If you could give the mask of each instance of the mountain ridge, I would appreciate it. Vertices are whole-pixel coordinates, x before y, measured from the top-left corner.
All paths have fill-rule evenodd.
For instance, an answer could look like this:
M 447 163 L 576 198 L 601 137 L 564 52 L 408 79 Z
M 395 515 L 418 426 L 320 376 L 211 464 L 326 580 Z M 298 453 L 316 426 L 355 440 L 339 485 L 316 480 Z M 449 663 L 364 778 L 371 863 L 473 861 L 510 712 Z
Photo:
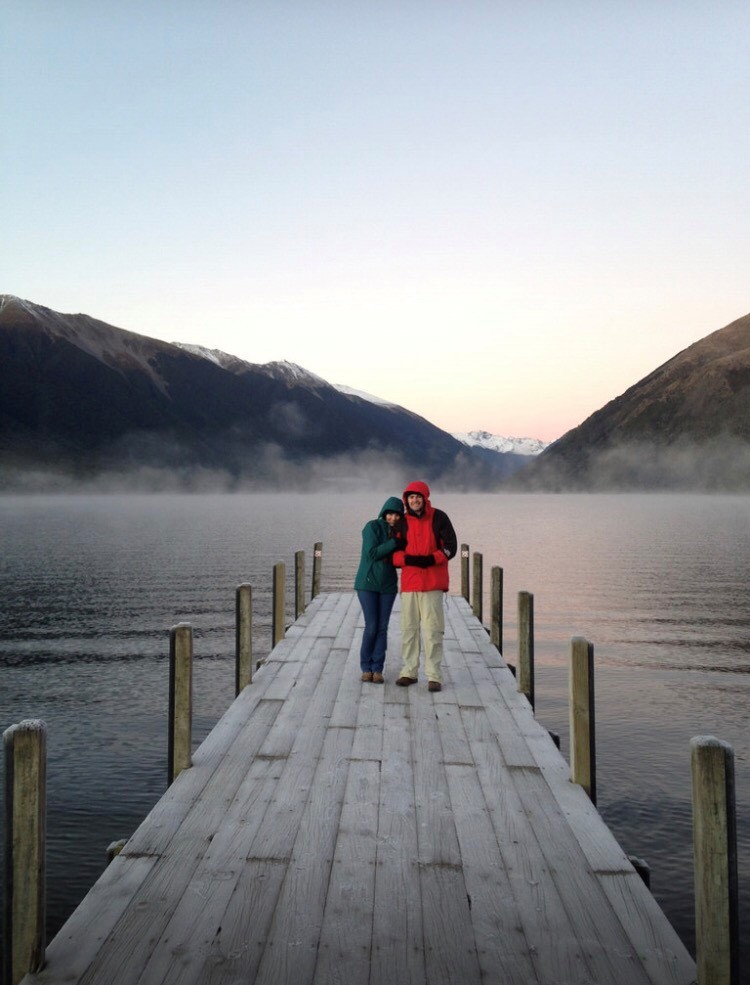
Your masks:
M 538 458 L 505 483 L 512 488 L 566 490 L 647 489 L 743 490 L 750 487 L 750 313 L 734 321 L 686 347 L 551 444 Z
M 344 392 L 288 361 L 257 365 L 210 348 L 167 343 L 111 326 L 85 315 L 65 315 L 6 294 L 0 297 L 0 350 L 4 380 L 0 397 L 0 485 L 8 489 L 10 476 L 47 470 L 63 478 L 91 481 L 108 474 L 113 482 L 127 473 L 158 475 L 159 482 L 205 482 L 212 473 L 229 488 L 293 484 L 298 489 L 329 480 L 370 483 L 372 474 L 415 472 L 460 488 L 488 488 L 521 464 L 518 456 L 490 455 L 467 447 L 414 412 Z

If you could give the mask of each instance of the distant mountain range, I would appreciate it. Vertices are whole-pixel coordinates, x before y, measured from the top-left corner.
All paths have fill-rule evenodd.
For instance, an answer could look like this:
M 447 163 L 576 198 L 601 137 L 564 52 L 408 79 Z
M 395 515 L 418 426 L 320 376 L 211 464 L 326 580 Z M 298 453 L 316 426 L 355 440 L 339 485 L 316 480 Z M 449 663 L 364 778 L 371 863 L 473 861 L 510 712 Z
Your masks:
M 404 408 L 343 385 L 334 385 L 289 362 L 256 365 L 220 351 L 191 345 L 165 343 L 111 326 L 84 314 L 65 315 L 10 295 L 0 295 L 0 489 L 71 488 L 80 481 L 93 488 L 206 489 L 391 486 L 415 475 L 451 489 L 564 490 L 647 489 L 750 490 L 750 314 L 688 347 L 549 446 L 533 439 L 502 438 L 482 431 L 451 435 Z
M 746 491 L 750 489 L 750 315 L 746 315 L 683 350 L 552 444 L 504 485 L 508 488 L 550 490 L 664 490 Z
M 83 314 L 65 315 L 10 295 L 0 296 L 0 489 L 67 488 L 78 482 L 101 489 L 120 488 L 129 483 L 135 488 L 305 488 L 399 483 L 415 475 L 454 489 L 492 488 L 527 462 L 526 454 L 467 444 L 410 411 L 344 386 L 336 386 L 289 362 L 256 365 L 217 350 L 182 344 L 169 344 L 117 328 Z
M 529 456 L 539 455 L 550 443 L 532 438 L 506 437 L 494 435 L 486 431 L 478 430 L 465 433 L 454 433 L 454 437 L 468 446 L 484 448 L 499 453 L 506 453 L 511 452 L 518 455 Z

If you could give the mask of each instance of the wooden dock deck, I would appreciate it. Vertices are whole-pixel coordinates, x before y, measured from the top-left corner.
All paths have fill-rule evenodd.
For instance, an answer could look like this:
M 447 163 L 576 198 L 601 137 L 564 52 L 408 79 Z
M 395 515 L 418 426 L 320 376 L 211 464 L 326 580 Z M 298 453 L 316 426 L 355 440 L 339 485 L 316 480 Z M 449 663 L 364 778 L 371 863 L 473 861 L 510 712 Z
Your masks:
M 358 654 L 363 619 L 355 594 L 329 594 L 316 597 L 193 756 L 193 768 L 182 772 L 50 944 L 45 969 L 23 979 L 25 985 L 62 982 L 113 985 L 292 983 L 471 985 L 478 983 L 573 985 L 694 983 L 696 965 L 582 789 L 570 782 L 568 766 L 516 687 L 515 679 L 462 597 L 447 597 L 444 691 L 429 694 L 424 681 L 407 689 L 394 686 L 400 665 L 400 618 L 394 613 L 385 686 L 360 683 Z

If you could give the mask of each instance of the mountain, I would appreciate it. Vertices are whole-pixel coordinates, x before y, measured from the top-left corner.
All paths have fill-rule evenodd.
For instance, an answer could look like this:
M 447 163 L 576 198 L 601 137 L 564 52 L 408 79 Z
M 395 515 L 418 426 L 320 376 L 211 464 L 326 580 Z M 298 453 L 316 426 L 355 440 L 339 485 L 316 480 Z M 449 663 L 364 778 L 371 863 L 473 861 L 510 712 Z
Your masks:
M 289 362 L 256 365 L 214 349 L 162 342 L 108 325 L 85 314 L 62 314 L 9 295 L 0 295 L 0 488 L 65 488 L 79 480 L 102 488 L 120 488 L 130 481 L 138 488 L 294 488 L 400 482 L 414 473 L 451 488 L 490 488 L 524 462 L 518 455 L 490 455 L 468 447 L 411 411 L 338 387 Z
M 686 348 L 548 447 L 540 456 L 508 481 L 509 488 L 564 490 L 646 489 L 726 491 L 750 489 L 750 315 L 746 315 Z
M 498 436 L 482 430 L 465 433 L 454 433 L 453 437 L 470 447 L 478 447 L 501 453 L 511 453 L 524 456 L 537 456 L 550 444 L 539 439 L 530 438 L 508 437 Z

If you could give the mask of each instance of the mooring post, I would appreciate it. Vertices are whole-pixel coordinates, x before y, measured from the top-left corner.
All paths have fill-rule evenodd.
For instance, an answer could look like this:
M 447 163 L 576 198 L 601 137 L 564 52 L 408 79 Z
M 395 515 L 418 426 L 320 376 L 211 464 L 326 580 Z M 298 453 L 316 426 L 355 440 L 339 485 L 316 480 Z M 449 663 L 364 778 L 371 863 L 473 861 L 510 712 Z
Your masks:
M 3 980 L 9 985 L 16 985 L 28 973 L 40 970 L 45 960 L 46 790 L 46 724 L 38 720 L 25 720 L 4 731 L 5 775 L 5 855 Z
M 461 564 L 461 593 L 466 602 L 470 602 L 469 565 L 470 550 L 468 544 L 462 544 L 460 548 Z
M 272 648 L 285 637 L 285 614 L 286 610 L 285 587 L 285 562 L 277 562 L 273 569 L 273 599 Z
M 534 707 L 534 626 L 533 595 L 527 591 L 519 591 L 518 596 L 518 656 L 517 687 L 527 698 L 533 709 Z
M 305 566 L 305 551 L 297 551 L 295 554 L 295 619 L 299 618 L 305 611 L 305 590 L 304 586 Z
M 476 618 L 481 622 L 483 615 L 482 595 L 483 591 L 483 557 L 481 553 L 474 552 L 473 555 L 473 569 L 472 576 L 473 580 L 472 591 L 472 610 Z
M 593 803 L 596 803 L 595 717 L 594 686 L 594 646 L 583 637 L 574 637 L 571 641 L 571 658 L 569 679 L 570 731 L 570 754 L 571 780 L 579 784 L 585 789 Z
M 252 683 L 253 672 L 252 633 L 252 588 L 250 584 L 244 583 L 236 588 L 236 648 L 235 671 L 235 693 L 237 696 L 244 687 Z
M 314 599 L 320 593 L 321 581 L 321 574 L 323 550 L 323 545 L 320 541 L 314 544 L 313 559 L 312 584 L 311 599 Z
M 502 621 L 503 609 L 503 568 L 494 565 L 491 569 L 491 627 L 490 636 L 491 642 L 502 654 L 503 644 L 503 625 Z
M 169 729 L 168 768 L 168 784 L 172 783 L 182 770 L 189 768 L 192 764 L 192 677 L 193 633 L 191 623 L 179 623 L 170 629 Z
M 691 741 L 691 757 L 694 849 L 696 955 L 698 985 L 739 985 L 739 945 L 738 886 L 734 754 L 732 746 L 712 736 L 696 736 Z

